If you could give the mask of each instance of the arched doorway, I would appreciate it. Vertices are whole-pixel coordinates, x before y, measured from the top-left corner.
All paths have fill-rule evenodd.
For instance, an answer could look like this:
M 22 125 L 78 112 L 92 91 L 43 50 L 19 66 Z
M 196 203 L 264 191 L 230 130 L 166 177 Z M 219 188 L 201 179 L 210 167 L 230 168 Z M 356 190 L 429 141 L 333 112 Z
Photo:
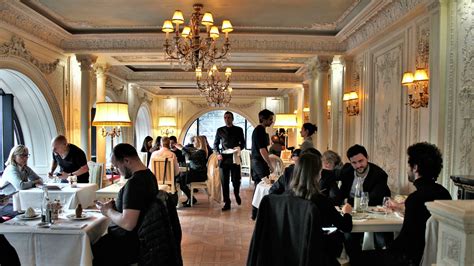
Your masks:
M 192 136 L 203 135 L 207 137 L 210 146 L 213 147 L 215 135 L 217 128 L 221 127 L 225 125 L 223 117 L 226 110 L 215 110 L 203 114 L 194 121 L 186 130 L 183 141 L 183 144 L 189 144 Z M 234 115 L 234 122 L 233 124 L 242 128 L 244 132 L 244 136 L 246 140 L 246 149 L 250 149 L 251 145 L 251 138 L 254 128 L 254 127 L 245 117 L 240 114 L 236 112 L 232 112 Z
M 137 116 L 135 122 L 135 137 L 136 149 L 139 150 L 141 149 L 143 142 L 146 136 L 150 136 L 154 138 L 152 134 L 151 125 L 151 116 L 150 111 L 146 104 L 142 104 L 137 112 Z
M 49 170 L 51 159 L 51 147 L 50 143 L 52 139 L 58 135 L 57 128 L 54 122 L 53 115 L 50 109 L 47 101 L 43 94 L 36 84 L 27 76 L 15 70 L 7 69 L 0 69 L 0 87 L 6 93 L 13 94 L 14 98 L 14 110 L 22 132 L 15 132 L 15 135 L 22 134 L 24 143 L 29 149 L 31 155 L 28 162 L 29 166 L 33 168 L 39 175 L 46 175 Z M 19 127 L 15 127 L 17 131 Z

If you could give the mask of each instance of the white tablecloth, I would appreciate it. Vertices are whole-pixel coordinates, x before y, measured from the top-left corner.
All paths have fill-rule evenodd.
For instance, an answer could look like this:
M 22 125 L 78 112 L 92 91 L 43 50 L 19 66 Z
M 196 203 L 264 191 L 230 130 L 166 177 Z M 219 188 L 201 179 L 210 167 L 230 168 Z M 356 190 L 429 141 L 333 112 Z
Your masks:
M 68 184 L 64 184 L 65 186 L 60 190 L 49 190 L 50 201 L 57 199 L 61 200 L 65 197 L 65 206 L 68 206 L 69 209 L 75 209 L 78 203 L 81 203 L 82 207 L 86 208 L 94 205 L 94 201 L 96 197 L 97 184 L 77 184 L 77 188 L 73 188 Z M 30 207 L 38 209 L 41 208 L 43 191 L 39 188 L 32 188 L 27 190 L 22 190 L 12 199 L 14 200 L 13 204 L 17 209 L 18 207 L 22 210 L 26 210 L 29 206 Z M 20 204 L 18 205 L 18 199 Z M 62 184 L 57 184 L 60 186 Z
M 116 183 L 96 191 L 96 197 L 97 199 L 112 198 L 117 198 L 118 194 L 120 190 L 123 186 Z
M 16 250 L 20 259 L 21 265 L 49 265 L 92 265 L 92 254 L 91 243 L 95 243 L 106 231 L 110 220 L 99 213 L 86 213 L 94 217 L 81 221 L 70 221 L 66 219 L 59 219 L 56 224 L 60 225 L 87 224 L 83 229 L 60 229 L 38 228 L 36 225 L 40 220 L 23 221 L 16 218 L 0 225 L 0 233 L 4 234 L 8 241 Z
M 257 186 L 253 197 L 252 204 L 254 207 L 259 208 L 260 203 L 262 199 L 264 196 L 269 194 L 269 189 L 271 188 L 271 184 L 268 184 L 263 181 L 261 181 Z

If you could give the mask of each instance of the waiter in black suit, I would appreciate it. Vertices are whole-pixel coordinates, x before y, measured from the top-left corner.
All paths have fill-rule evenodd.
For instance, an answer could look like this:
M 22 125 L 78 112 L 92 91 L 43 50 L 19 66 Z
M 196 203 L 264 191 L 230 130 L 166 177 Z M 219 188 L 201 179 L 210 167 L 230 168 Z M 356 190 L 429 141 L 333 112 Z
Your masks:
M 234 190 L 235 200 L 239 206 L 241 203 L 240 193 L 241 175 L 241 171 L 240 164 L 235 164 L 233 158 L 233 154 L 223 154 L 222 151 L 239 147 L 241 150 L 245 148 L 245 140 L 242 127 L 234 126 L 233 123 L 234 117 L 232 112 L 227 111 L 224 115 L 225 126 L 218 128 L 216 134 L 214 144 L 214 150 L 217 154 L 217 157 L 219 161 L 219 168 L 223 194 L 224 204 L 222 211 L 230 210 L 231 204 L 229 193 L 230 174 Z M 219 149 L 221 145 L 223 149 Z
M 349 204 L 353 204 L 354 197 L 357 184 L 359 177 L 362 183 L 363 192 L 368 192 L 369 198 L 369 206 L 382 205 L 384 197 L 390 197 L 391 193 L 387 184 L 388 176 L 384 170 L 375 164 L 368 162 L 368 153 L 364 147 L 356 144 L 351 147 L 347 150 L 347 157 L 351 163 L 343 166 L 340 177 L 341 183 L 341 193 L 343 198 L 348 199 Z M 363 233 L 346 233 L 346 242 L 345 244 L 347 253 L 351 259 L 356 258 L 360 255 L 362 246 L 361 243 L 363 237 Z M 384 248 L 389 241 L 393 240 L 393 233 L 374 233 L 376 248 L 380 249 Z

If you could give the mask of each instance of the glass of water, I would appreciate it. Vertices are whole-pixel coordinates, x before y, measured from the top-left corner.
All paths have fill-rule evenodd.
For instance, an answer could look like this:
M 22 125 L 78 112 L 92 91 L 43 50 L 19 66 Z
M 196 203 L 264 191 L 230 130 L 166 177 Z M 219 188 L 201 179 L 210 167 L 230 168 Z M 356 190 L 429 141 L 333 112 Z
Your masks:
M 368 192 L 361 192 L 360 207 L 362 211 L 363 212 L 367 212 L 368 208 L 369 197 Z

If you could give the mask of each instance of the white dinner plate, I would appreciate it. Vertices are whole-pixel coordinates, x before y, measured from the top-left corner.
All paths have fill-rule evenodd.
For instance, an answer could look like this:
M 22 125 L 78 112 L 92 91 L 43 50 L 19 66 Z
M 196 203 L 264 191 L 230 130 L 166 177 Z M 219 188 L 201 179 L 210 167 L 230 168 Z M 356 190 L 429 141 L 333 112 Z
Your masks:
M 26 217 L 25 214 L 19 214 L 21 215 L 17 215 L 16 217 L 21 220 L 32 220 L 37 219 L 41 217 L 39 214 L 35 214 L 34 216 L 30 217 Z
M 70 214 L 66 216 L 67 219 L 72 220 L 85 220 L 91 217 L 86 213 L 82 213 L 81 217 L 76 217 L 76 214 Z

